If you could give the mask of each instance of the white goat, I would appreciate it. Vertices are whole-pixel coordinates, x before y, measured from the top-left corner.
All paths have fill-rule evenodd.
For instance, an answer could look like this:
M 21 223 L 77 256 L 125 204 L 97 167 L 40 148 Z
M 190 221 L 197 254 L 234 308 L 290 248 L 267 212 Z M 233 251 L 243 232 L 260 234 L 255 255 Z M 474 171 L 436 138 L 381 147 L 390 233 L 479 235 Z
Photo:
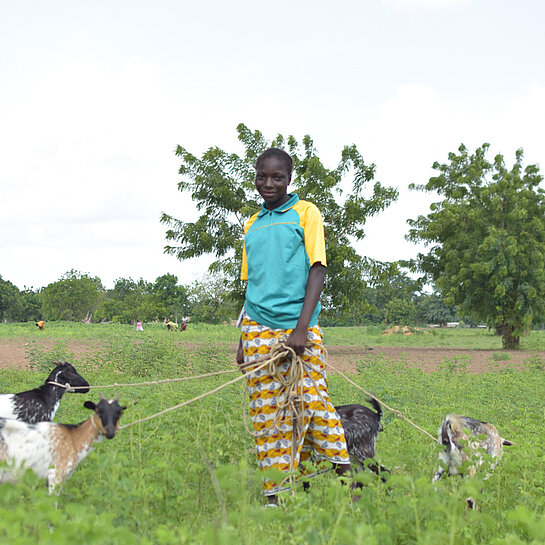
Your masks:
M 89 384 L 76 370 L 69 362 L 54 362 L 56 366 L 46 379 L 44 384 L 32 390 L 11 394 L 0 394 L 0 418 L 14 419 L 29 423 L 53 420 L 61 399 L 67 390 L 86 394 L 89 390 Z M 78 387 L 75 391 L 67 387 Z
M 102 440 L 104 436 L 109 439 L 114 437 L 121 416 L 125 408 L 118 404 L 118 396 L 112 400 L 107 400 L 101 393 L 98 405 L 88 400 L 83 406 L 94 411 L 91 417 L 77 425 L 68 425 L 50 422 L 42 422 L 35 424 L 29 424 L 15 420 L 0 418 L 0 462 L 7 462 L 6 467 L 0 467 L 0 482 L 17 482 L 20 473 L 30 467 L 39 477 L 45 478 L 50 493 L 65 480 L 69 478 L 78 465 L 90 453 L 93 442 Z

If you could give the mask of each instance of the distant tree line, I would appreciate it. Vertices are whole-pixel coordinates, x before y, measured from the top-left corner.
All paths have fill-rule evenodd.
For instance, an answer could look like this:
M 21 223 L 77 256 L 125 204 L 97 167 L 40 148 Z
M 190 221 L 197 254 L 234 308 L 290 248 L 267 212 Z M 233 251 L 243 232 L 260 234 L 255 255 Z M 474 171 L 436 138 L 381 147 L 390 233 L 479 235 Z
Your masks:
M 177 321 L 183 316 L 190 316 L 193 322 L 220 323 L 233 321 L 237 318 L 240 308 L 237 297 L 226 288 L 224 279 L 220 276 L 207 276 L 188 285 L 180 285 L 175 274 L 160 275 L 154 282 L 120 278 L 116 280 L 112 289 L 105 289 L 100 279 L 72 269 L 55 282 L 37 290 L 29 289 L 20 290 L 11 282 L 0 277 L 0 320 L 5 322 L 46 321 L 71 321 L 128 323 L 170 320 Z M 344 306 L 341 313 L 331 309 L 324 313 L 322 321 L 324 325 L 354 325 L 377 324 L 419 325 L 434 323 L 445 325 L 456 318 L 455 308 L 446 305 L 439 294 L 423 294 L 420 284 L 391 264 L 388 268 L 390 275 L 385 273 L 365 288 L 363 301 L 355 301 L 353 305 Z M 392 270 L 399 271 L 393 275 Z

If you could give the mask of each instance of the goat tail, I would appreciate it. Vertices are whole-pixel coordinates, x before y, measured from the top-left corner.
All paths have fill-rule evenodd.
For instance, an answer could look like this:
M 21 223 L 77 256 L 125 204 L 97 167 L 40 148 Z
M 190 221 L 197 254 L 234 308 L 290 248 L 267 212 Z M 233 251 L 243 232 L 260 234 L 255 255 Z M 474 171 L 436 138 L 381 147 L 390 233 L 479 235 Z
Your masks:
M 381 406 L 379 402 L 373 397 L 369 397 L 368 396 L 367 401 L 373 407 L 377 414 L 379 421 L 382 419 L 383 411 Z

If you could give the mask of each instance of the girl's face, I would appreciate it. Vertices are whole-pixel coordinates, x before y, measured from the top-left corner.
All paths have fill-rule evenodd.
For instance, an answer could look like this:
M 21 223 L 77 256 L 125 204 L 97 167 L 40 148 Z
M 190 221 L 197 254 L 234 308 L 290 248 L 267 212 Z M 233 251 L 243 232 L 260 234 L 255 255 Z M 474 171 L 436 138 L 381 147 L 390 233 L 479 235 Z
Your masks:
M 262 160 L 256 170 L 256 176 L 255 183 L 257 191 L 266 203 L 265 207 L 271 210 L 283 204 L 289 200 L 287 193 L 287 189 L 291 179 L 285 164 L 283 161 L 273 156 L 271 156 Z

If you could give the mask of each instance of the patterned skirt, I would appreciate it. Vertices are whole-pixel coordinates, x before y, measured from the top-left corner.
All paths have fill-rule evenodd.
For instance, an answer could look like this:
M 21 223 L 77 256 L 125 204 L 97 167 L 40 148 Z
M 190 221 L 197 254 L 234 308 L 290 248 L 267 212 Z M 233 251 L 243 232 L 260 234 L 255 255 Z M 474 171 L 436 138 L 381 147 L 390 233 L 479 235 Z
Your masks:
M 308 330 L 307 346 L 302 356 L 304 364 L 302 384 L 298 391 L 302 393 L 302 414 L 299 422 L 297 438 L 293 445 L 294 429 L 292 415 L 279 415 L 278 405 L 283 405 L 284 389 L 278 377 L 278 373 L 285 377 L 291 364 L 289 361 L 281 361 L 277 366 L 276 374 L 269 374 L 265 369 L 252 373 L 250 368 L 247 380 L 250 412 L 254 431 L 258 464 L 261 470 L 275 469 L 285 472 L 298 468 L 301 461 L 309 460 L 315 462 L 324 460 L 337 464 L 350 464 L 344 433 L 339 416 L 330 401 L 324 362 L 324 354 L 321 329 L 316 326 Z M 242 342 L 245 365 L 249 364 L 269 353 L 273 345 L 286 339 L 292 330 L 274 329 L 259 324 L 244 314 L 241 321 Z M 286 489 L 283 484 L 264 478 L 264 495 L 273 495 Z

